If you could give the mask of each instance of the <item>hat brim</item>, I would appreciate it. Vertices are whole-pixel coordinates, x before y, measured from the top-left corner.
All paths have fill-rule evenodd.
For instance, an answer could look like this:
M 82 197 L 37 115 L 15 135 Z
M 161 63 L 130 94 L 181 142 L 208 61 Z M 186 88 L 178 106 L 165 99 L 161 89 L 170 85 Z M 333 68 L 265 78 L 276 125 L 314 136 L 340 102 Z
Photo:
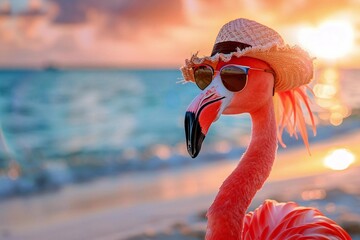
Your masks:
M 292 47 L 288 45 L 280 46 L 276 45 L 269 46 L 249 47 L 242 50 L 238 49 L 234 52 L 228 54 L 218 53 L 213 56 L 209 56 L 200 58 L 195 54 L 188 60 L 186 60 L 186 64 L 181 69 L 183 76 L 185 80 L 194 82 L 193 66 L 200 65 L 206 63 L 211 63 L 215 64 L 219 61 L 228 62 L 233 57 L 240 57 L 244 56 L 259 59 L 268 63 L 275 73 L 275 90 L 277 92 L 290 90 L 309 83 L 313 77 L 313 60 L 306 51 L 297 46 Z

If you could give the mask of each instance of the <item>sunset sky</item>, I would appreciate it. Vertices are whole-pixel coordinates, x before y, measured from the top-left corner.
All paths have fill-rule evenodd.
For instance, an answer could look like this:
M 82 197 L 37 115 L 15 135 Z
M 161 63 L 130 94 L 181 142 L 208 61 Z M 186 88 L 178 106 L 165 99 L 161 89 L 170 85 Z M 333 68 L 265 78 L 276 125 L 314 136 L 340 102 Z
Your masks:
M 39 67 L 49 65 L 55 65 L 71 67 L 83 66 L 148 67 L 179 67 L 190 54 L 199 51 L 199 55 L 206 55 L 210 53 L 218 31 L 223 24 L 238 17 L 243 17 L 258 21 L 278 31 L 290 45 L 298 44 L 309 50 L 313 56 L 317 56 L 319 62 L 334 62 L 343 67 L 360 67 L 360 0 L 354 0 L 232 0 L 217 1 L 213 0 L 0 0 L 0 67 Z

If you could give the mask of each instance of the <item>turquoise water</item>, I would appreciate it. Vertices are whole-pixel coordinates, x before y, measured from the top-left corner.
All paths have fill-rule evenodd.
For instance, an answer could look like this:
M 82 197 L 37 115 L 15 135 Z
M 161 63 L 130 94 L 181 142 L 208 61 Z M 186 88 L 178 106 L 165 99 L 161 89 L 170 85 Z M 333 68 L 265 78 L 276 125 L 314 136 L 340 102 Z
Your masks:
M 13 72 L 2 72 L 0 81 L 1 100 L 0 104 L 2 125 L 6 136 L 13 151 L 19 154 L 25 150 L 31 151 L 39 151 L 47 157 L 81 151 L 108 150 L 116 150 L 128 147 L 144 147 L 152 141 L 168 143 L 176 140 L 175 133 L 164 135 L 162 140 L 150 133 L 178 127 L 178 113 L 185 104 L 186 96 L 182 95 L 179 90 L 180 86 L 176 84 L 176 79 L 181 76 L 175 71 L 55 71 L 43 72 L 19 71 Z
M 40 71 L 22 70 L 2 70 L 0 74 L 0 121 L 5 139 L 6 147 L 3 147 L 0 162 L 0 195 L 25 194 L 54 188 L 70 182 L 85 181 L 98 176 L 120 173 L 135 170 L 148 170 L 171 167 L 192 163 L 192 159 L 187 155 L 184 143 L 183 119 L 186 108 L 199 91 L 194 85 L 177 83 L 182 78 L 179 70 L 65 70 Z M 249 136 L 250 122 L 248 116 L 224 117 L 220 119 L 210 131 L 205 141 L 202 154 L 197 162 L 213 160 L 226 157 L 238 157 L 245 147 L 240 136 Z M 343 131 L 348 130 L 359 124 L 353 122 L 342 127 Z M 350 72 L 351 80 L 355 83 L 358 72 Z M 331 136 L 334 132 L 324 131 L 323 138 Z M 14 175 L 8 175 L 11 167 L 18 172 Z M 353 105 L 357 104 L 358 99 L 353 98 Z M 290 142 L 290 146 L 299 142 Z M 355 88 L 348 87 L 350 92 Z M 289 140 L 285 138 L 289 145 Z

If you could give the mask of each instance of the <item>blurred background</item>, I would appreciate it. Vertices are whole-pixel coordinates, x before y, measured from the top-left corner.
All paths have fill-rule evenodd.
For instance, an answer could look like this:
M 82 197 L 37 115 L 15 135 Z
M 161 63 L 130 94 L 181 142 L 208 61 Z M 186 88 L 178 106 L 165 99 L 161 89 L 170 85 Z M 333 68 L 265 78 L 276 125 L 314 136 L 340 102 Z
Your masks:
M 191 54 L 209 55 L 218 32 L 223 24 L 238 17 L 253 19 L 278 31 L 289 45 L 299 45 L 315 56 L 316 72 L 312 86 L 314 93 L 312 99 L 318 130 L 317 137 L 310 137 L 311 157 L 307 152 L 301 140 L 292 139 L 285 133 L 283 138 L 288 148 L 280 149 L 272 175 L 254 200 L 252 208 L 259 205 L 266 197 L 282 201 L 296 201 L 302 205 L 318 207 L 325 214 L 338 222 L 356 239 L 360 239 L 360 148 L 360 2 L 356 0 L 291 0 L 252 1 L 154 0 L 0 0 L 0 239 L 202 239 L 206 223 L 204 213 L 211 203 L 221 183 L 233 169 L 248 143 L 251 123 L 248 116 L 223 116 L 212 127 L 204 143 L 202 152 L 196 160 L 191 159 L 186 152 L 183 119 L 186 107 L 199 92 L 195 85 L 178 83 L 182 80 L 179 68 Z

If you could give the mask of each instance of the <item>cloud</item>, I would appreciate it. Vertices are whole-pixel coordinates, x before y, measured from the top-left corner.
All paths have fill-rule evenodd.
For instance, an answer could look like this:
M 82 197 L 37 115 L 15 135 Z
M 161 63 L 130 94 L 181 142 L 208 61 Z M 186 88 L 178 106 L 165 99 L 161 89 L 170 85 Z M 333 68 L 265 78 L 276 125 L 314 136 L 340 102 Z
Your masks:
M 145 1 L 141 0 L 104 0 L 100 1 L 96 0 L 90 0 L 86 1 L 80 0 L 53 0 L 53 2 L 58 8 L 58 13 L 54 20 L 54 24 L 85 24 L 90 22 L 98 27 L 100 35 L 113 36 L 120 38 L 128 38 L 131 36 L 136 36 L 143 31 L 152 32 L 159 34 L 166 28 L 182 24 L 186 21 L 181 0 L 174 0 L 166 2 L 162 0 L 149 0 Z
M 322 20 L 326 16 L 330 16 L 344 9 L 359 8 L 359 4 L 356 5 L 357 0 L 334 0 L 330 1 L 326 0 L 272 0 L 268 1 L 262 0 L 242 0 L 238 1 L 230 0 L 218 1 L 212 0 L 208 1 L 202 0 L 191 1 L 191 13 L 198 19 L 205 19 L 210 21 L 213 19 L 232 19 L 242 17 L 276 25 L 285 25 L 294 24 L 305 21 L 311 23 L 315 23 Z
M 353 0 L 334 0 L 330 1 L 324 0 L 319 0 L 315 1 L 309 0 L 296 0 L 292 1 L 284 0 L 274 0 L 270 1 L 263 1 L 262 4 L 261 9 L 268 12 L 276 10 L 276 17 L 277 23 L 286 25 L 305 21 L 312 23 L 317 23 L 327 16 L 334 14 L 343 9 L 347 9 L 351 8 L 353 4 Z M 274 8 L 275 5 L 278 8 Z
M 133 65 L 137 62 L 142 65 L 151 64 L 161 65 L 161 63 L 175 65 L 183 63 L 183 58 L 197 51 L 201 54 L 206 54 L 210 52 L 218 31 L 223 24 L 235 18 L 242 17 L 252 19 L 270 26 L 285 35 L 295 30 L 296 26 L 303 24 L 316 24 L 328 17 L 332 17 L 340 12 L 346 13 L 353 12 L 351 19 L 358 19 L 359 6 L 348 0 L 320 1 L 300 0 L 273 0 L 269 1 L 259 0 L 225 0 L 221 1 L 209 0 L 93 0 L 36 0 L 41 6 L 14 13 L 6 9 L 0 10 L 0 64 L 4 65 L 8 62 L 22 64 L 29 64 L 32 55 L 35 62 L 56 62 L 70 64 L 96 65 L 107 64 Z
M 85 1 L 75 0 L 69 1 L 63 0 L 55 0 L 52 2 L 54 2 L 57 8 L 57 15 L 54 19 L 54 23 L 63 24 L 71 24 L 84 23 L 86 20 L 86 8 L 84 7 L 86 3 Z

